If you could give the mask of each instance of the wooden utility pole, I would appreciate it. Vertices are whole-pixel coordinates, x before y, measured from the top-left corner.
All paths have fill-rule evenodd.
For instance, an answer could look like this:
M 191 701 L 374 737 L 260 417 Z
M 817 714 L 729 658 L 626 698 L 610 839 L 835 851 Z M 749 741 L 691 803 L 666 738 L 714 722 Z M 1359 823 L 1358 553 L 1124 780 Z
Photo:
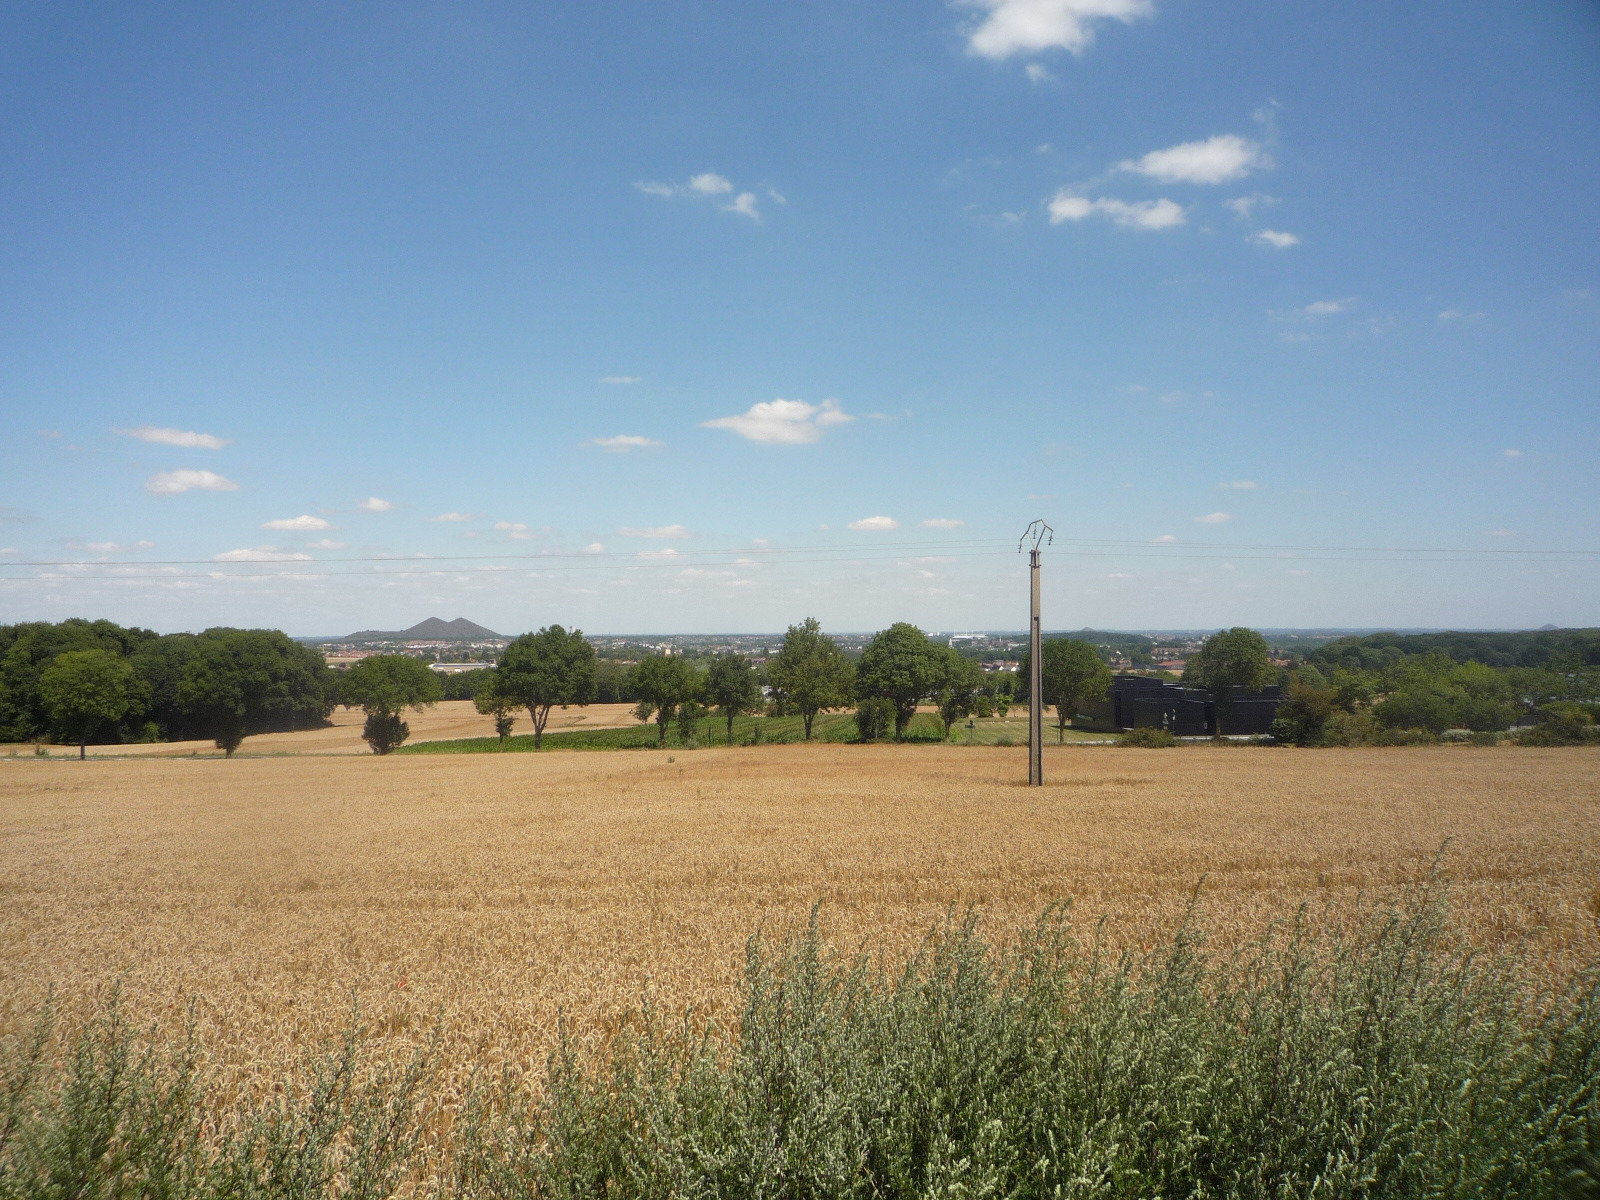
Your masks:
M 1041 594 L 1040 587 L 1041 543 L 1047 545 L 1053 543 L 1053 530 L 1041 520 L 1034 520 L 1019 541 L 1019 551 L 1031 540 L 1029 551 L 1031 608 L 1030 614 L 1029 683 L 1029 787 L 1043 786 L 1042 757 L 1043 735 Z

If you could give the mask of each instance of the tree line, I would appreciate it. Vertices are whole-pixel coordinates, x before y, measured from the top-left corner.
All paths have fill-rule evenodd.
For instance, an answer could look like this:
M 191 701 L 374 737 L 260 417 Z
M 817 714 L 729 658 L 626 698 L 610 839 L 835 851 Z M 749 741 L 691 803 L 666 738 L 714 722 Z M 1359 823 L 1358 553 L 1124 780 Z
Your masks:
M 337 681 L 318 651 L 295 642 L 280 631 L 214 628 L 195 634 L 160 635 L 146 629 L 121 627 L 110 621 L 72 619 L 58 623 L 36 622 L 0 626 L 0 741 L 20 742 L 48 738 L 82 748 L 88 742 L 142 742 L 210 738 L 230 755 L 246 735 L 322 727 L 337 701 Z

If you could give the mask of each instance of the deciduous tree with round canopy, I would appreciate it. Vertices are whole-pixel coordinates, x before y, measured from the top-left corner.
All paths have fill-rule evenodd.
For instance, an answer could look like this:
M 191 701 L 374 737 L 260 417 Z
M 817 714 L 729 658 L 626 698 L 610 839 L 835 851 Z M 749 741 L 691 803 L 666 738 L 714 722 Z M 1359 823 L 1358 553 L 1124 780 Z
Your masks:
M 945 676 L 947 668 L 944 647 L 934 643 L 916 626 L 901 621 L 875 635 L 864 651 L 857 667 L 857 695 L 890 700 L 895 706 L 895 739 L 901 741 L 919 702 L 933 695 Z
M 1183 677 L 1185 681 L 1211 690 L 1216 708 L 1219 734 L 1225 733 L 1231 721 L 1233 688 L 1249 691 L 1257 691 L 1272 684 L 1276 678 L 1276 669 L 1271 665 L 1269 648 L 1261 633 L 1246 627 L 1234 627 L 1208 637 L 1198 652 L 1189 659 Z
M 853 698 L 855 673 L 848 658 L 833 639 L 822 633 L 819 620 L 808 617 L 803 623 L 787 628 L 783 646 L 767 665 L 768 678 L 780 708 L 797 713 L 802 717 L 806 740 L 811 738 L 814 719 L 819 712 L 848 706 Z
M 402 717 L 406 708 L 421 710 L 436 704 L 443 692 L 438 674 L 420 660 L 401 655 L 374 655 L 363 659 L 350 668 L 342 682 L 341 696 L 347 703 L 359 705 L 367 716 L 362 735 L 377 755 L 386 755 L 409 737 L 409 727 Z
M 595 657 L 593 648 L 578 629 L 568 631 L 558 624 L 553 624 L 534 633 L 525 634 L 513 641 L 501 656 L 497 668 L 497 688 L 528 709 L 533 724 L 536 750 L 542 746 L 542 736 L 552 708 L 587 704 L 595 693 Z
M 39 695 L 53 724 L 79 745 L 81 759 L 86 757 L 86 743 L 102 728 L 114 725 L 139 706 L 143 698 L 142 686 L 132 665 L 120 655 L 104 649 L 86 649 L 61 653 L 41 671 L 38 680 Z
M 1052 638 L 1044 641 L 1041 650 L 1041 686 L 1043 703 L 1056 707 L 1058 730 L 1058 743 L 1064 740 L 1064 730 L 1077 714 L 1079 708 L 1084 702 L 1104 697 L 1112 681 L 1112 674 L 1092 644 L 1078 639 Z
M 679 705 L 697 698 L 700 681 L 694 670 L 682 656 L 659 654 L 649 656 L 640 661 L 630 674 L 629 687 L 637 702 L 634 712 L 638 720 L 645 721 L 654 717 L 658 726 L 660 746 L 665 747 L 668 727 Z
M 744 713 L 755 711 L 760 705 L 762 696 L 760 683 L 755 670 L 747 658 L 738 653 L 726 653 L 717 656 L 712 663 L 705 681 L 704 698 L 717 708 L 726 721 L 727 741 L 732 744 L 735 718 Z M 809 722 L 806 733 L 809 738 Z

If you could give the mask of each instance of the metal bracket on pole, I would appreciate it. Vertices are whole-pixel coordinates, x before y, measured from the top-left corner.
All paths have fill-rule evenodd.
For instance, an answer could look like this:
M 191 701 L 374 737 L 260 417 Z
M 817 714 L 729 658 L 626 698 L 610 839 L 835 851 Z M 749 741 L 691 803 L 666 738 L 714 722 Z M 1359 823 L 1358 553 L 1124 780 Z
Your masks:
M 1029 787 L 1043 786 L 1042 758 L 1043 728 L 1042 672 L 1042 641 L 1040 587 L 1041 545 L 1053 544 L 1053 529 L 1042 520 L 1034 520 L 1019 541 L 1019 553 L 1031 541 L 1029 549 L 1031 606 L 1030 618 L 1029 690 Z

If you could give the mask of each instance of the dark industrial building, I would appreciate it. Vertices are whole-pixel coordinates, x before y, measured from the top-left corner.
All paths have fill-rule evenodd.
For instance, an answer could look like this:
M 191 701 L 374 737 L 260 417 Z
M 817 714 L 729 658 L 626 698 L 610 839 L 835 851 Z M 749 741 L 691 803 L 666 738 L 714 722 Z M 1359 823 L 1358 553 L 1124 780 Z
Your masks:
M 1217 703 L 1211 691 L 1143 676 L 1117 674 L 1104 700 L 1085 705 L 1085 712 L 1074 721 L 1074 726 L 1115 732 L 1139 728 L 1163 728 L 1178 736 L 1215 736 L 1217 732 Z M 1282 695 L 1277 685 L 1256 692 L 1233 688 L 1224 733 L 1231 735 L 1256 735 L 1268 733 Z

